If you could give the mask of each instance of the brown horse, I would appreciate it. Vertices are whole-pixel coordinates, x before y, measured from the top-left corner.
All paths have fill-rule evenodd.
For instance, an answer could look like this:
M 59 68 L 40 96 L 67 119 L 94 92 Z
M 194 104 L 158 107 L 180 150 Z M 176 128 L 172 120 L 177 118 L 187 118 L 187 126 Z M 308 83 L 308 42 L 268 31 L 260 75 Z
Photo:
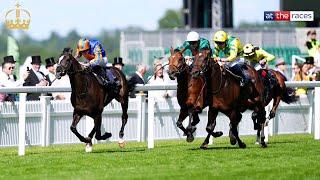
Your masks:
M 116 93 L 113 91 L 108 91 L 104 86 L 100 84 L 96 76 L 92 71 L 91 68 L 83 68 L 70 52 L 65 52 L 59 59 L 56 76 L 58 79 L 67 74 L 69 75 L 72 90 L 71 99 L 72 106 L 74 107 L 73 118 L 72 124 L 70 128 L 73 133 L 78 137 L 80 141 L 87 144 L 87 149 L 85 150 L 92 151 L 92 140 L 94 133 L 97 140 L 105 140 L 113 135 L 107 131 L 101 136 L 101 122 L 102 118 L 101 115 L 105 106 L 111 102 L 114 99 L 121 103 L 122 111 L 122 125 L 119 134 L 119 146 L 122 147 L 124 146 L 124 142 L 123 138 L 124 134 L 124 128 L 127 122 L 128 116 L 127 112 L 128 106 L 128 90 L 126 78 L 122 72 L 116 68 L 111 67 L 112 72 L 117 78 L 120 82 L 121 86 L 120 92 Z M 94 121 L 94 126 L 92 130 L 87 137 L 83 137 L 77 130 L 77 125 L 80 120 L 84 115 L 90 116 Z
M 188 80 L 189 82 L 191 76 L 190 73 L 190 68 L 186 63 L 183 56 L 183 51 L 180 51 L 174 52 L 173 48 L 171 48 L 171 55 L 169 58 L 169 64 L 168 74 L 171 80 L 177 78 L 177 99 L 180 106 L 180 110 L 179 117 L 176 123 L 179 128 L 183 131 L 186 136 L 187 134 L 187 141 L 191 143 L 194 139 L 193 133 L 196 129 L 196 125 L 198 124 L 200 120 L 197 112 L 190 114 L 189 114 L 187 104 L 186 106 L 186 101 L 188 97 L 187 88 L 188 90 Z M 189 124 L 187 128 L 184 127 L 182 123 L 188 116 L 189 115 Z M 219 131 L 220 132 L 214 132 L 212 133 L 214 137 L 220 137 L 223 133 Z M 194 120 L 191 122 L 192 118 Z
M 261 140 L 260 142 L 262 147 L 266 147 L 266 143 L 264 141 L 264 124 L 266 119 L 265 116 L 264 104 L 261 95 L 260 95 L 263 90 L 263 84 L 256 71 L 251 66 L 246 66 L 247 72 L 255 84 L 251 83 L 246 89 L 242 89 L 239 84 L 239 80 L 229 71 L 220 67 L 218 63 L 208 57 L 209 51 L 204 50 L 196 55 L 193 67 L 191 72 L 192 77 L 189 82 L 187 105 L 190 111 L 196 111 L 203 108 L 207 102 L 209 104 L 208 121 L 206 129 L 208 135 L 201 147 L 205 149 L 207 148 L 210 136 L 214 130 L 216 123 L 216 118 L 219 112 L 221 112 L 227 116 L 230 120 L 230 130 L 229 132 L 230 142 L 233 146 L 237 141 L 240 148 L 245 148 L 247 145 L 240 140 L 238 132 L 238 125 L 242 117 L 241 113 L 248 109 L 252 109 L 257 115 L 258 120 Z M 243 91 L 247 92 L 244 95 Z

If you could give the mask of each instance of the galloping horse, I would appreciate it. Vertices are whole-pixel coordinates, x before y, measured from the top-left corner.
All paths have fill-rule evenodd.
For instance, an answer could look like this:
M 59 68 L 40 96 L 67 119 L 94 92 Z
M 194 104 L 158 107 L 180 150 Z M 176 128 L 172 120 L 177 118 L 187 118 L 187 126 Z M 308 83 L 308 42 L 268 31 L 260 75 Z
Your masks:
M 101 115 L 105 106 L 111 102 L 114 99 L 121 103 L 122 111 L 122 125 L 119 134 L 119 146 L 122 147 L 124 146 L 124 142 L 123 138 L 124 134 L 124 128 L 127 122 L 128 116 L 127 112 L 128 106 L 128 90 L 126 78 L 122 72 L 116 68 L 111 67 L 112 72 L 117 78 L 120 82 L 121 88 L 117 94 L 113 91 L 108 91 L 104 86 L 100 84 L 96 76 L 92 71 L 91 68 L 83 68 L 78 61 L 74 58 L 70 52 L 65 52 L 59 59 L 56 76 L 58 79 L 67 74 L 69 75 L 72 90 L 71 99 L 72 106 L 74 107 L 72 124 L 70 128 L 73 133 L 78 137 L 80 141 L 87 144 L 86 151 L 92 151 L 92 139 L 94 135 L 97 140 L 105 140 L 113 135 L 109 132 L 105 132 L 105 134 L 101 135 L 101 122 L 102 118 Z M 94 126 L 92 130 L 87 137 L 83 137 L 77 130 L 77 125 L 80 120 L 84 115 L 90 116 L 94 121 Z
M 214 130 L 216 123 L 216 118 L 219 111 L 226 115 L 230 120 L 230 130 L 229 132 L 230 142 L 233 146 L 237 141 L 240 148 L 245 148 L 246 144 L 242 142 L 239 136 L 237 127 L 242 117 L 241 113 L 250 108 L 256 112 L 261 132 L 261 140 L 260 142 L 262 147 L 266 147 L 266 143 L 264 141 L 264 132 L 263 132 L 265 120 L 266 120 L 265 115 L 264 104 L 260 93 L 263 91 L 263 84 L 256 71 L 252 67 L 248 66 L 246 68 L 251 78 L 254 83 L 249 86 L 245 94 L 250 96 L 245 96 L 239 84 L 239 81 L 230 71 L 226 70 L 222 71 L 220 65 L 215 61 L 207 57 L 210 51 L 205 50 L 196 55 L 192 71 L 191 70 L 192 77 L 189 82 L 187 106 L 188 104 L 189 111 L 197 111 L 197 109 L 201 109 L 206 103 L 209 103 L 208 122 L 206 130 L 209 134 L 201 146 L 201 148 L 205 149 L 207 148 L 210 136 Z M 206 93 L 206 88 L 209 91 Z M 247 101 L 249 97 L 250 101 Z
M 270 69 L 261 69 L 257 71 L 262 80 L 265 87 L 270 87 L 270 82 L 266 77 L 267 71 L 268 71 L 275 77 L 276 81 L 275 85 L 270 89 L 264 87 L 264 91 L 262 93 L 263 98 L 265 106 L 269 104 L 272 99 L 273 99 L 273 105 L 271 110 L 270 111 L 267 121 L 275 117 L 275 114 L 281 100 L 286 103 L 289 104 L 296 101 L 297 99 L 295 95 L 295 93 L 291 93 L 289 92 L 294 92 L 294 90 L 290 88 L 287 88 L 285 84 L 286 79 L 280 72 Z M 256 114 L 253 113 L 252 118 L 255 123 L 256 120 Z M 257 142 L 258 142 L 260 134 L 260 132 L 258 128 L 257 135 Z
M 187 88 L 188 90 L 188 80 L 189 82 L 191 76 L 190 73 L 190 68 L 186 63 L 183 56 L 183 51 L 179 51 L 175 52 L 174 53 L 173 48 L 171 48 L 171 55 L 169 58 L 169 67 L 168 74 L 171 80 L 177 78 L 177 99 L 180 106 L 180 112 L 179 117 L 176 123 L 179 128 L 183 131 L 186 136 L 187 134 L 187 141 L 191 143 L 194 139 L 193 133 L 196 129 L 195 125 L 196 126 L 200 120 L 197 112 L 190 115 L 189 122 L 189 126 L 185 129 L 182 123 L 186 118 L 189 114 L 187 104 L 186 106 L 186 101 L 188 97 Z M 213 137 L 218 137 L 222 135 L 222 132 L 213 132 Z M 191 119 L 193 119 L 192 123 Z

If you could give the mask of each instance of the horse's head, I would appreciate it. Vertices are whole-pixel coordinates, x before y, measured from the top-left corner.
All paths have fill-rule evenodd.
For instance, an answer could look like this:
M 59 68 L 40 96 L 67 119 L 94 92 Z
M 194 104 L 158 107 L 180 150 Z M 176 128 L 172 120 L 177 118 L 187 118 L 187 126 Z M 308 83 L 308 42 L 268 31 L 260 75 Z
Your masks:
M 195 59 L 193 65 L 193 69 L 192 67 L 191 73 L 193 77 L 197 77 L 203 74 L 208 70 L 208 66 L 210 61 L 210 57 L 208 57 L 210 53 L 210 50 L 204 50 L 196 54 Z
M 75 59 L 71 53 L 72 52 L 65 52 L 60 56 L 59 61 L 57 64 L 56 73 L 56 78 L 59 79 L 63 76 L 67 74 L 68 71 L 69 73 L 72 66 L 72 61 L 76 60 Z
M 170 53 L 171 51 L 171 56 L 169 58 L 169 67 L 168 74 L 170 78 L 171 79 L 173 80 L 179 74 L 185 70 L 187 66 L 186 65 L 183 55 L 184 50 L 175 52 L 171 46 Z

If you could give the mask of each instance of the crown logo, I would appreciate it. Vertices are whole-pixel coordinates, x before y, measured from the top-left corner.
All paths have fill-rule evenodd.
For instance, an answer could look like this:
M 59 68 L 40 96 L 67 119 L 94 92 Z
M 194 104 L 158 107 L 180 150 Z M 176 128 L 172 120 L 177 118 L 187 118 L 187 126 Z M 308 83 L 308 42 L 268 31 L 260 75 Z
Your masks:
M 6 11 L 5 18 L 5 23 L 7 28 L 10 29 L 22 29 L 24 30 L 29 28 L 29 26 L 31 18 L 30 14 L 27 10 L 23 9 L 21 9 L 19 3 L 16 4 L 16 9 L 12 9 L 7 12 Z

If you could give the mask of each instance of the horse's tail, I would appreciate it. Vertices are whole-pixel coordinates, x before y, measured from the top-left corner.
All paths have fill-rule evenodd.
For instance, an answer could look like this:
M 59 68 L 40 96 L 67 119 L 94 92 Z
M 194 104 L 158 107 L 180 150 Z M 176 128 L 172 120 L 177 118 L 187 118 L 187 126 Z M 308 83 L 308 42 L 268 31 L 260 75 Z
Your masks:
M 283 101 L 288 104 L 295 102 L 299 99 L 298 98 L 295 93 L 295 90 L 292 88 L 290 88 L 286 87 L 286 89 L 283 95 L 282 100 Z

